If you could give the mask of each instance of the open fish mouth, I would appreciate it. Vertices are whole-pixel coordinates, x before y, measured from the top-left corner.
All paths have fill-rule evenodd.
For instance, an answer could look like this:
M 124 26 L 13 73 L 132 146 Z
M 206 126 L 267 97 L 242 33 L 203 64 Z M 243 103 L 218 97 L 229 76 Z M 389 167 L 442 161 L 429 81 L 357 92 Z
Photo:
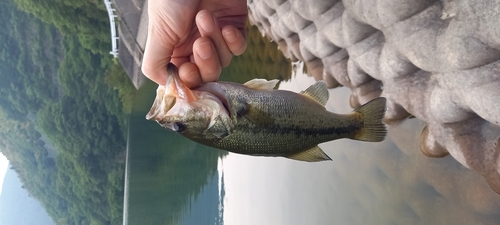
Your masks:
M 165 121 L 166 118 L 173 117 L 182 118 L 189 109 L 194 107 L 195 110 L 208 110 L 210 104 L 207 101 L 215 102 L 219 105 L 218 110 L 226 110 L 218 113 L 225 113 L 229 115 L 230 112 L 228 104 L 228 100 L 223 90 L 214 83 L 209 83 L 202 85 L 202 86 L 192 90 L 187 87 L 180 79 L 177 67 L 171 63 L 167 66 L 168 76 L 165 85 L 159 85 L 156 92 L 156 97 L 152 106 L 145 118 L 149 120 L 155 120 L 158 122 Z
M 164 102 L 165 98 L 164 94 L 165 92 L 165 87 L 160 85 L 157 89 L 156 94 L 157 92 L 156 97 L 151 108 L 147 114 L 146 117 L 147 120 L 150 120 L 158 118 L 161 113 L 162 115 L 162 109 L 169 110 L 174 105 L 176 100 L 175 98 L 171 98 Z
M 159 85 L 156 92 L 156 97 L 150 110 L 146 116 L 146 119 L 151 120 L 151 119 L 158 120 L 166 117 L 168 112 L 177 105 L 181 102 L 185 102 L 189 103 L 197 100 L 193 92 L 180 80 L 177 67 L 173 64 L 169 63 L 167 67 L 167 71 L 168 75 L 165 85 Z

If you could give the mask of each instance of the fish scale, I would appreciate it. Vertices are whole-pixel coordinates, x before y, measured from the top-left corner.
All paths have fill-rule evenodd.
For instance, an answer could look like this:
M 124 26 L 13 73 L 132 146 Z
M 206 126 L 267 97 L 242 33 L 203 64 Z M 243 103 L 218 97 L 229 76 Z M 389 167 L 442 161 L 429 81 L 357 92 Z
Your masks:
M 210 145 L 223 149 L 231 149 L 235 152 L 253 155 L 267 155 L 281 156 L 284 154 L 291 154 L 305 150 L 317 145 L 319 143 L 331 140 L 353 136 L 356 131 L 361 127 L 361 123 L 356 119 L 354 115 L 349 116 L 332 113 L 325 110 L 325 107 L 308 98 L 292 92 L 276 90 L 257 90 L 246 88 L 226 82 L 221 82 L 216 86 L 227 93 L 234 93 L 237 98 L 246 100 L 247 107 L 251 109 L 256 108 L 263 114 L 269 115 L 273 122 L 265 123 L 259 123 L 259 119 L 263 118 L 259 114 L 253 115 L 251 110 L 240 115 L 236 126 L 233 133 L 222 139 L 216 141 Z M 278 139 L 282 143 L 276 143 Z M 295 152 L 290 150 L 295 148 Z M 235 97 L 232 101 L 236 101 Z
M 329 97 L 327 87 L 323 81 L 319 81 L 300 93 L 273 89 L 278 81 L 274 80 L 255 79 L 243 84 L 228 82 L 213 82 L 205 84 L 198 88 L 191 90 L 179 81 L 177 67 L 169 64 L 168 69 L 169 77 L 165 86 L 159 86 L 154 104 L 146 118 L 154 120 L 164 127 L 175 131 L 196 142 L 232 152 L 242 154 L 261 156 L 280 156 L 303 161 L 319 161 L 331 159 L 317 145 L 323 142 L 344 138 L 364 141 L 377 142 L 384 140 L 387 130 L 382 122 L 385 112 L 386 98 L 377 98 L 356 109 L 349 114 L 337 114 L 326 110 L 325 105 Z M 186 98 L 176 93 L 185 93 Z M 175 98 L 174 104 L 170 103 Z

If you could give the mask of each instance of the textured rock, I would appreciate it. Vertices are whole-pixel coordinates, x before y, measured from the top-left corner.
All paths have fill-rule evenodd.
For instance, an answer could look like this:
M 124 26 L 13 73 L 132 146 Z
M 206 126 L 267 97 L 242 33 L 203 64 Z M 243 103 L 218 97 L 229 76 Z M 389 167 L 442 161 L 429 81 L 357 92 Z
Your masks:
M 409 0 L 346 0 L 342 1 L 282 0 L 249 0 L 250 19 L 261 31 L 278 43 L 285 56 L 294 61 L 301 60 L 309 67 L 309 74 L 318 79 L 324 79 L 330 88 L 342 85 L 351 89 L 350 106 L 356 107 L 382 95 L 388 99 L 388 109 L 385 122 L 395 123 L 412 115 L 428 123 L 421 134 L 421 150 L 428 157 L 442 157 L 449 154 L 465 166 L 481 173 L 492 189 L 500 194 L 500 25 L 500 2 L 496 0 L 434 0 L 413 1 Z

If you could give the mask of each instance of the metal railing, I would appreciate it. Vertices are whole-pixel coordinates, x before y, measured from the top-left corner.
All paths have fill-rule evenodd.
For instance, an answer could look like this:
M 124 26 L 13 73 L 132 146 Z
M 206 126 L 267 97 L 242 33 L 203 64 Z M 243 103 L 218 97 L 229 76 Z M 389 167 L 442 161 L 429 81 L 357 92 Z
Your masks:
M 114 8 L 113 10 L 112 4 L 110 0 L 103 0 L 105 4 L 107 9 L 110 22 L 111 39 L 112 47 L 112 51 L 110 52 L 115 58 L 118 57 L 118 42 L 119 38 L 117 35 L 115 19 L 119 17 L 115 14 L 116 10 Z

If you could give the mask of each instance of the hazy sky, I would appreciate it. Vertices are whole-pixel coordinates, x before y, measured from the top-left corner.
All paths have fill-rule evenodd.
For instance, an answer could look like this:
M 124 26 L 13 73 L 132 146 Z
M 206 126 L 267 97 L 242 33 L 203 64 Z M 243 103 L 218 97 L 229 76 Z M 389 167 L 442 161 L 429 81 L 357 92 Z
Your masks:
M 7 159 L 4 155 L 0 153 L 0 196 L 1 194 L 3 183 L 4 177 L 6 172 L 8 168 L 8 165 L 9 163 Z

